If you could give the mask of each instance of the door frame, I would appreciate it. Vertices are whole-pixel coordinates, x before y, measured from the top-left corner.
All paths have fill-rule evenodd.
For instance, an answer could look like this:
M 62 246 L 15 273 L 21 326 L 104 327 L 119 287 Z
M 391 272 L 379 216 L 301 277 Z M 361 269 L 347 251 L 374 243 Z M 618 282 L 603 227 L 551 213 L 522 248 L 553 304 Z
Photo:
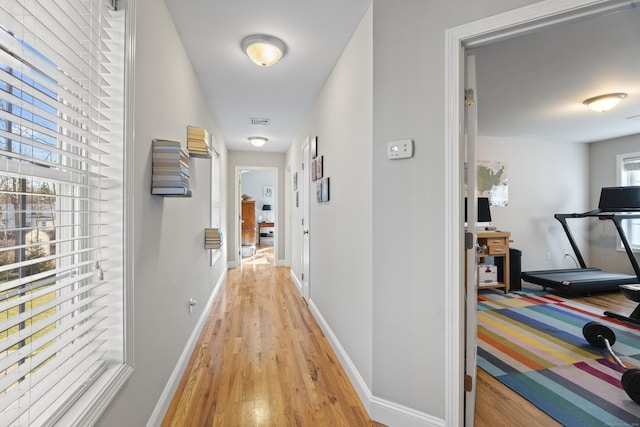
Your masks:
M 282 216 L 279 207 L 279 189 L 278 185 L 279 179 L 279 167 L 247 166 L 235 166 L 235 172 L 234 185 L 235 189 L 234 206 L 234 229 L 235 227 L 234 237 L 235 245 L 234 262 L 236 266 L 240 267 L 242 262 L 241 252 L 242 242 L 242 232 L 240 224 L 241 219 L 242 171 L 271 171 L 274 175 L 274 181 L 273 185 L 274 189 L 273 203 L 274 209 L 274 266 L 278 264 L 278 246 L 279 234 L 281 227 L 278 218 Z
M 624 8 L 634 4 L 636 0 L 547 0 L 449 29 L 445 31 L 445 178 L 444 182 L 445 198 L 444 210 L 445 244 L 444 250 L 445 254 L 444 267 L 445 282 L 452 286 L 445 286 L 445 331 L 444 335 L 445 355 L 445 419 L 447 425 L 464 425 L 464 351 L 465 339 L 464 281 L 463 240 L 464 224 L 463 210 L 464 134 L 464 56 L 467 49 L 539 31 L 580 19 Z

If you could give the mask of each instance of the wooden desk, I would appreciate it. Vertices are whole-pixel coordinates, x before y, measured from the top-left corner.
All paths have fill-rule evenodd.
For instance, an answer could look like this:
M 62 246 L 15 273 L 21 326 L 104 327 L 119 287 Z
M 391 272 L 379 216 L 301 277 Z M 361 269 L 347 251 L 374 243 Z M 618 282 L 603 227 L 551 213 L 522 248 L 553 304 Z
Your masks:
M 258 225 L 258 245 L 260 245 L 261 236 L 261 232 L 262 228 L 274 228 L 274 223 L 272 222 L 259 222 Z
M 500 257 L 503 259 L 502 266 L 502 275 L 503 281 L 498 283 L 497 285 L 491 285 L 481 286 L 481 288 L 503 288 L 506 293 L 510 291 L 510 257 L 509 252 L 510 232 L 498 231 L 477 231 L 477 241 L 480 248 L 484 248 L 484 253 L 479 253 L 479 260 L 482 261 L 486 256 Z

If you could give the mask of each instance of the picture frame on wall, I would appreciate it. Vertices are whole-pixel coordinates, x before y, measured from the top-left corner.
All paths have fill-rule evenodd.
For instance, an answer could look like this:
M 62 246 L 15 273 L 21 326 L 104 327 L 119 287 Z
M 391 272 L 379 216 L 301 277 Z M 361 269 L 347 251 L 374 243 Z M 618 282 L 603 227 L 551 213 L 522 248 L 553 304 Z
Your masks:
M 312 181 L 316 181 L 317 179 L 317 162 L 316 160 L 312 160 L 311 163 L 311 179 Z
M 263 193 L 264 198 L 272 198 L 274 189 L 273 186 L 264 186 L 264 195 Z
M 317 160 L 316 161 L 317 165 L 316 166 L 316 179 L 319 179 L 323 177 L 323 156 L 319 156 Z
M 318 151 L 318 138 L 316 135 L 311 141 L 311 158 L 314 159 L 317 157 Z
M 318 203 L 322 203 L 322 182 L 320 181 L 319 180 L 316 184 L 316 199 Z
M 298 173 L 296 172 L 294 172 L 293 177 L 293 191 L 297 191 L 298 189 Z
M 321 179 L 321 190 L 322 202 L 328 202 L 330 199 L 330 194 L 329 177 L 328 177 Z

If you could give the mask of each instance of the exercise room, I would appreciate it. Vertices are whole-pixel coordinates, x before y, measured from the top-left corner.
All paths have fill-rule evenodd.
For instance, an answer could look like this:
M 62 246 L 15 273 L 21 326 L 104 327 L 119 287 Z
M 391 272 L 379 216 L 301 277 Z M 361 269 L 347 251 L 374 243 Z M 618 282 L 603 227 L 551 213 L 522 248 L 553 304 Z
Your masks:
M 640 341 L 640 311 L 633 313 L 640 301 L 638 254 L 640 247 L 640 88 L 636 74 L 639 69 L 640 11 L 627 10 L 499 42 L 474 49 L 477 76 L 478 132 L 476 151 L 478 198 L 488 198 L 490 217 L 478 225 L 479 258 L 478 311 L 478 384 L 485 380 L 505 389 L 503 399 L 523 399 L 543 414 L 539 425 L 634 425 L 640 417 Z M 610 109 L 590 104 L 609 94 Z M 614 356 L 607 350 L 604 338 L 608 336 Z M 583 328 L 592 321 L 605 326 Z M 478 385 L 478 402 L 482 400 L 483 389 Z

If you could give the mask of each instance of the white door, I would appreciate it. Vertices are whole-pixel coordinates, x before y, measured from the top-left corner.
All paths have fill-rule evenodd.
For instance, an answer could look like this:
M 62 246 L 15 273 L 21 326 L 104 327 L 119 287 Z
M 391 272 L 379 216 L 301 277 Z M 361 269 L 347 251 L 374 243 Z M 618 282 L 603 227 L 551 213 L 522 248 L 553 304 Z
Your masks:
M 309 197 L 309 139 L 308 137 L 303 145 L 302 154 L 301 189 L 301 194 L 300 201 L 302 209 L 301 221 L 302 235 L 302 291 L 303 297 L 308 301 L 310 297 L 310 282 L 309 277 L 310 273 L 309 238 L 309 208 L 310 204 Z
M 466 245 L 466 278 L 465 295 L 466 306 L 465 314 L 466 318 L 465 339 L 465 426 L 471 427 L 474 423 L 476 392 L 477 336 L 477 296 L 476 279 L 477 269 L 476 246 L 477 185 L 476 158 L 475 151 L 477 132 L 477 102 L 475 78 L 475 57 L 469 53 L 466 57 L 465 123 L 466 148 L 467 204 L 467 227 L 466 240 L 471 243 Z
M 235 235 L 236 243 L 236 265 L 241 267 L 242 259 L 242 226 L 243 222 L 242 217 L 242 196 L 241 198 L 242 190 L 242 171 L 236 167 L 236 183 L 237 183 L 235 203 L 236 205 L 236 209 L 237 227 Z

